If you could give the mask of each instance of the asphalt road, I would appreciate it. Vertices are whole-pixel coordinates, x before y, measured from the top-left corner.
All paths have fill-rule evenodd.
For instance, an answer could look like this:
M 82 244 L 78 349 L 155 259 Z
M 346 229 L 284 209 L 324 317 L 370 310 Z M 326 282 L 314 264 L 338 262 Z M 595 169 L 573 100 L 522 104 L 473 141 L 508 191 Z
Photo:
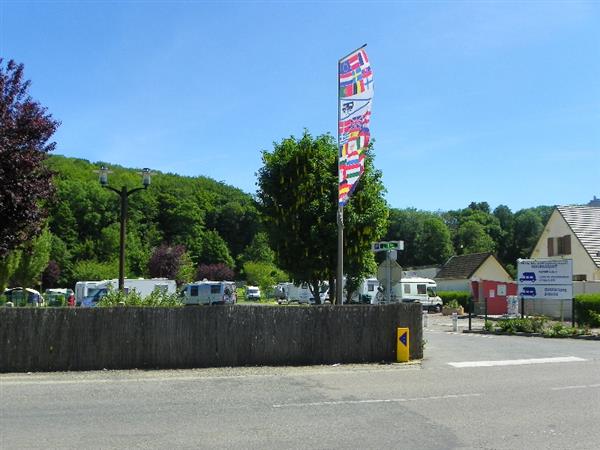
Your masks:
M 600 342 L 516 337 L 470 335 L 450 332 L 449 320 L 432 316 L 426 334 L 425 360 L 411 364 L 187 370 L 175 371 L 118 371 L 42 374 L 0 374 L 0 448 L 210 448 L 265 449 L 297 448 L 506 449 L 598 449 L 600 435 Z

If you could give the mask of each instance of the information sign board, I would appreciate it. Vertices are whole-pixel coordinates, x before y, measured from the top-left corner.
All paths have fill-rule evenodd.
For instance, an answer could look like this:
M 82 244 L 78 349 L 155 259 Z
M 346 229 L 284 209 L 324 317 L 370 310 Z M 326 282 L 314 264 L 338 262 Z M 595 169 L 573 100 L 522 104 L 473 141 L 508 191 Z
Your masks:
M 546 299 L 567 300 L 573 298 L 572 279 L 572 259 L 522 259 L 518 261 L 518 295 L 524 298 L 535 299 Z

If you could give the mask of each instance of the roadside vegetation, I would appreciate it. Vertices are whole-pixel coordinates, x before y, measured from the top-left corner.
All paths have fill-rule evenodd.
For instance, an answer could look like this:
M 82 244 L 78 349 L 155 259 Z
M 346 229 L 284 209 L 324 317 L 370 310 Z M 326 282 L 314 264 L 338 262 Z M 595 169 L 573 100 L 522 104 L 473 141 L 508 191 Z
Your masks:
M 522 333 L 533 334 L 538 334 L 544 337 L 557 338 L 588 335 L 592 335 L 592 331 L 588 325 L 571 327 L 561 322 L 553 321 L 545 317 L 529 317 L 525 318 L 500 319 L 496 322 L 486 321 L 483 327 L 484 331 L 489 332 L 500 332 L 508 334 Z

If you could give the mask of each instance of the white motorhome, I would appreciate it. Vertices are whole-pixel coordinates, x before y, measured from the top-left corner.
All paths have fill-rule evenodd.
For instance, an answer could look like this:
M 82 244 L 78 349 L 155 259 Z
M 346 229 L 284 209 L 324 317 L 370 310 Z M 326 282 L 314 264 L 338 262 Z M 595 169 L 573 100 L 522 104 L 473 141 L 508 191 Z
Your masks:
M 420 302 L 423 308 L 441 311 L 443 303 L 442 299 L 437 294 L 437 284 L 434 280 L 427 278 L 412 277 L 408 278 L 402 278 L 400 282 L 392 286 L 392 298 L 401 299 L 402 302 Z
M 227 304 L 234 304 L 237 300 L 235 283 L 230 281 L 214 281 L 204 280 L 186 284 L 183 291 L 184 298 L 182 302 L 186 305 L 204 305 Z
M 376 296 L 378 291 L 379 281 L 374 277 L 364 279 L 357 290 L 352 293 L 351 302 L 354 303 L 362 303 L 377 304 Z M 345 284 L 345 277 L 344 279 L 344 286 Z
M 156 290 L 169 294 L 176 294 L 176 282 L 165 278 L 141 279 L 124 279 L 124 286 L 125 294 L 135 290 L 141 297 L 146 297 Z M 79 305 L 89 307 L 94 306 L 107 294 L 109 289 L 118 289 L 118 279 L 111 280 L 107 280 L 95 282 L 78 282 L 76 285 L 76 303 L 77 301 L 77 290 L 79 285 L 81 292 L 85 292 Z
M 84 298 L 89 296 L 90 289 L 94 289 L 101 284 L 105 283 L 106 279 L 105 281 L 80 281 L 76 283 L 75 288 L 75 294 L 76 306 L 81 306 L 82 302 Z
M 279 283 L 275 288 L 275 296 L 279 304 L 286 302 L 296 302 L 310 304 L 312 295 L 309 288 L 306 283 L 299 285 L 289 282 L 285 282 L 283 283 Z

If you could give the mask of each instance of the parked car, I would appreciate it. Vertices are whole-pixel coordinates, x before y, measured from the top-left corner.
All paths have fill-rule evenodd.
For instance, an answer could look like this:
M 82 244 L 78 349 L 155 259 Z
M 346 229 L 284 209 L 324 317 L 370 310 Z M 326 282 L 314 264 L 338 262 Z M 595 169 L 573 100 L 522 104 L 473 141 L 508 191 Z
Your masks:
M 31 306 L 35 307 L 44 305 L 44 297 L 36 290 L 28 288 L 16 287 L 15 288 L 5 289 L 4 294 L 8 301 L 12 302 L 16 306 Z
M 246 300 L 260 300 L 261 296 L 261 293 L 259 287 L 253 286 L 247 286 L 246 289 Z

